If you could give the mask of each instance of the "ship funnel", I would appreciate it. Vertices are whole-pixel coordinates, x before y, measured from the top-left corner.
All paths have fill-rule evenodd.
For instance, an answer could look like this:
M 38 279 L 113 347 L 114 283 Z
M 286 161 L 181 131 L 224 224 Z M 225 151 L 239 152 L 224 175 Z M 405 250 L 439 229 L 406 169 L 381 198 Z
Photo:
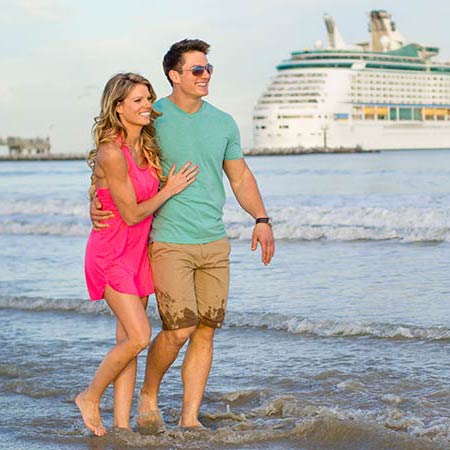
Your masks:
M 344 49 L 347 47 L 345 42 L 342 37 L 332 17 L 326 14 L 325 13 L 324 18 L 325 24 L 327 29 L 329 46 L 330 49 Z
M 391 15 L 383 10 L 375 10 L 370 12 L 370 20 L 369 29 L 371 32 L 371 50 L 376 52 L 385 51 L 390 51 L 398 49 L 402 47 L 406 44 L 406 39 L 396 28 L 395 24 L 391 19 Z

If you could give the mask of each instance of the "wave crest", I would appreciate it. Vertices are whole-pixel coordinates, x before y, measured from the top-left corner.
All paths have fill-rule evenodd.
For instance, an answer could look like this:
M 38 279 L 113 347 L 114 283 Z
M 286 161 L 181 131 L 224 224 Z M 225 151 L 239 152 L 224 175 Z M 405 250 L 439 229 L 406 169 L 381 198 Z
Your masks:
M 356 320 L 316 320 L 303 317 L 294 317 L 277 313 L 246 312 L 228 311 L 225 323 L 226 327 L 237 328 L 244 327 L 275 330 L 297 335 L 324 337 L 328 338 L 335 337 L 368 337 L 380 339 L 438 341 L 445 341 L 450 340 L 450 329 L 445 327 L 424 327 L 406 324 L 394 324 Z M 86 299 L 59 299 L 38 297 L 6 296 L 0 298 L 0 309 L 13 309 L 34 311 L 38 312 L 53 311 L 70 312 L 83 314 L 88 313 L 112 314 L 104 301 L 92 302 Z M 158 317 L 155 305 L 149 305 L 149 316 Z
M 389 208 L 379 207 L 367 207 L 359 204 L 352 206 L 331 205 L 327 206 L 280 206 L 271 208 L 271 213 L 275 219 L 274 234 L 277 239 L 290 239 L 311 241 L 318 240 L 346 241 L 365 240 L 371 241 L 396 240 L 403 242 L 450 242 L 450 210 L 441 206 L 427 208 L 405 207 L 400 206 Z M 60 200 L 52 200 L 39 204 L 21 200 L 18 204 L 7 204 L 0 207 L 0 234 L 48 235 L 63 236 L 87 236 L 91 228 L 88 216 L 88 205 Z M 224 222 L 230 239 L 250 240 L 253 228 L 253 220 L 241 209 L 236 206 L 227 206 L 224 211 Z

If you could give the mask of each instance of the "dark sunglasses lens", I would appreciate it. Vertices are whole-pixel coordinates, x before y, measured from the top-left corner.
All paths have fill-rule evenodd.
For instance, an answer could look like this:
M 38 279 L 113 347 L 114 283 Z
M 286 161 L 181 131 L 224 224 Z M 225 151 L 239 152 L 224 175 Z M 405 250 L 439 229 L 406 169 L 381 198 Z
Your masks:
M 194 76 L 202 76 L 205 70 L 210 74 L 212 74 L 213 70 L 213 66 L 210 64 L 208 64 L 204 66 L 199 65 L 197 66 L 193 66 L 191 69 L 191 71 Z
M 195 76 L 200 76 L 204 73 L 205 67 L 201 66 L 193 66 L 191 69 L 192 74 Z

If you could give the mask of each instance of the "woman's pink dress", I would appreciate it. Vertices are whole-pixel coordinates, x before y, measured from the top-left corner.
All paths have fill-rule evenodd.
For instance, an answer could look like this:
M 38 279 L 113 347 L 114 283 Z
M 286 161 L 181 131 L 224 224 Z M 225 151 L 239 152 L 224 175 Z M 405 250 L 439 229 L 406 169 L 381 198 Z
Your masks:
M 108 188 L 97 188 L 97 194 L 104 210 L 111 210 L 114 214 L 114 218 L 107 220 L 109 227 L 98 231 L 91 231 L 87 244 L 85 256 L 85 274 L 88 291 L 91 300 L 99 300 L 104 298 L 105 289 L 107 285 L 119 292 L 143 297 L 153 293 L 154 289 L 148 257 L 148 241 L 153 215 L 133 226 L 128 226 L 121 217 Z M 154 168 L 142 168 L 137 165 L 130 153 L 127 146 L 123 144 L 121 149 L 127 161 L 128 167 L 128 173 L 134 187 L 136 198 L 138 203 L 148 199 L 155 195 L 158 190 L 159 182 Z

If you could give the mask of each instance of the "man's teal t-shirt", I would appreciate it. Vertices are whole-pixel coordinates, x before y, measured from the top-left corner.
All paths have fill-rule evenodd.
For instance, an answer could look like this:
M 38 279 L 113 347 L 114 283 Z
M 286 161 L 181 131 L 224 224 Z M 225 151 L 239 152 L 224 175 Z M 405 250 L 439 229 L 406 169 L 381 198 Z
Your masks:
M 186 244 L 208 243 L 226 237 L 222 218 L 225 199 L 225 192 L 223 184 L 223 161 L 243 158 L 238 128 L 233 118 L 205 101 L 197 112 L 190 114 L 183 111 L 166 97 L 157 101 L 154 105 L 155 110 L 163 113 L 155 122 L 157 139 L 162 153 L 161 161 L 164 174 L 168 173 L 174 163 L 178 171 L 188 160 L 198 165 L 200 171 L 195 182 L 180 193 L 170 199 L 159 209 L 153 221 L 151 235 L 152 241 Z

